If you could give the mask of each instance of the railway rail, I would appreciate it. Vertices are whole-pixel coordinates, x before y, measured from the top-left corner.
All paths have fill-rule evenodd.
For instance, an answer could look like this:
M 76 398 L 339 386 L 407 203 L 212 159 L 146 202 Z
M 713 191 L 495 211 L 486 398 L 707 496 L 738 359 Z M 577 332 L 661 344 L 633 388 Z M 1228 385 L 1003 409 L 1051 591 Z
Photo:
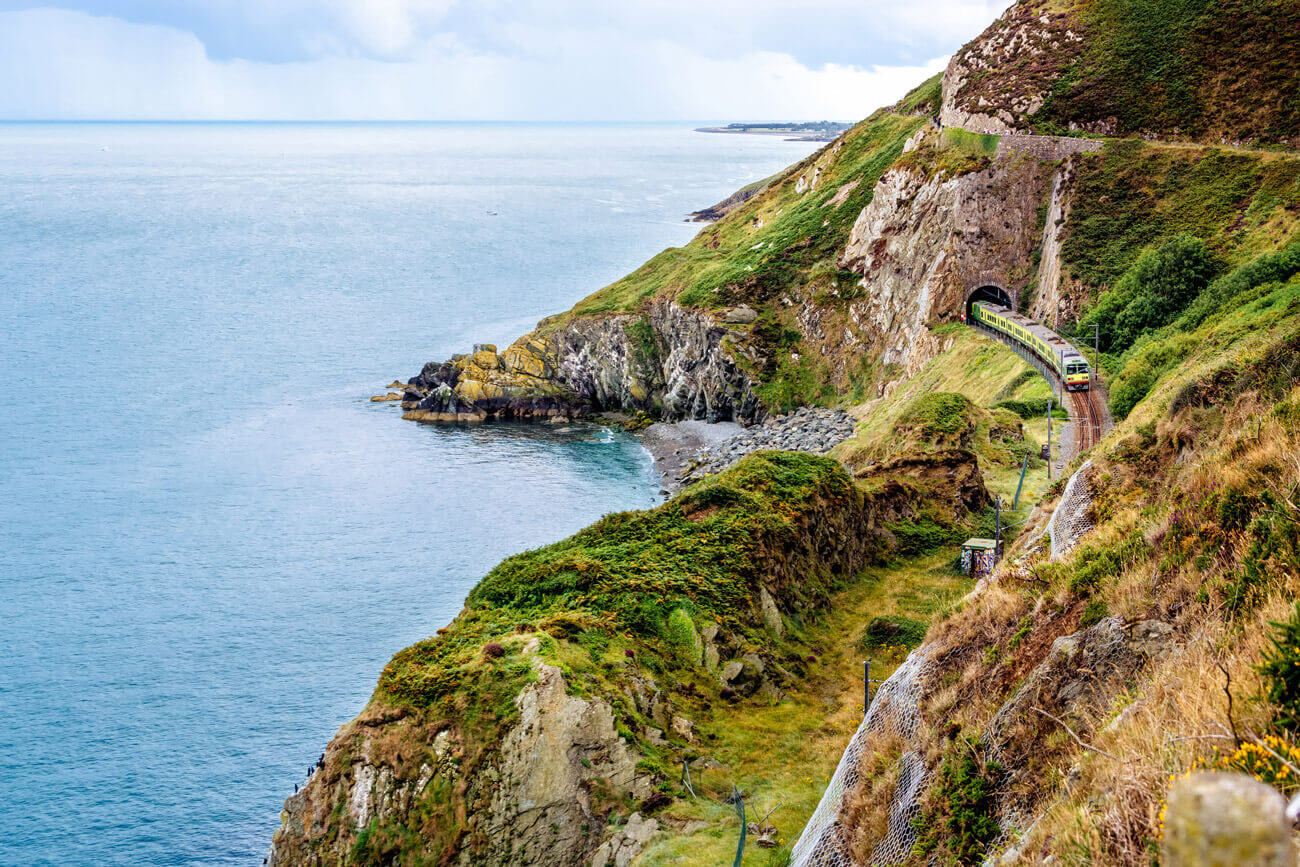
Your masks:
M 1000 317 L 995 327 L 984 321 L 977 303 L 976 315 L 963 318 L 971 327 L 1006 344 L 1029 362 L 1050 384 L 1054 393 L 1069 413 L 1069 435 L 1063 436 L 1059 455 L 1062 461 L 1055 469 L 1059 469 L 1075 457 L 1098 443 L 1110 427 L 1110 417 L 1105 405 L 1104 391 L 1096 377 L 1096 372 L 1089 369 L 1081 353 L 1063 338 L 1043 325 L 1004 308 L 988 307 Z

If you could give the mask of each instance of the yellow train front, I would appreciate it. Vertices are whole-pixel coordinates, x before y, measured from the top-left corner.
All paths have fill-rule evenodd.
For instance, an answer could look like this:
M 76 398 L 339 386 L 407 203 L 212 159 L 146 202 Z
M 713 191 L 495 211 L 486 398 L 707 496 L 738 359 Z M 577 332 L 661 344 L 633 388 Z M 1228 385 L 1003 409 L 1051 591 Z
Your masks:
M 1054 370 L 1067 391 L 1086 391 L 1090 389 L 1090 371 L 1088 362 L 1072 345 L 1043 325 L 1020 315 L 1004 307 L 977 302 L 972 305 L 973 318 L 1024 346 Z
M 1090 372 L 1088 362 L 1081 357 L 1069 360 L 1065 367 L 1064 381 L 1066 390 L 1071 391 L 1086 391 L 1090 389 Z

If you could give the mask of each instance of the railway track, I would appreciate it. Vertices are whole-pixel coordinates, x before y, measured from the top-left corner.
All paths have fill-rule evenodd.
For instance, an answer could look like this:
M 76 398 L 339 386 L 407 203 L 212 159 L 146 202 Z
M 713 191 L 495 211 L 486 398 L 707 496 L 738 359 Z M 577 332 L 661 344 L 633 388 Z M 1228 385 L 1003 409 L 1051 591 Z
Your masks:
M 1105 411 L 1097 405 L 1101 395 L 1098 390 L 1090 389 L 1086 391 L 1066 392 L 1071 420 L 1076 426 L 1075 454 L 1085 451 L 1100 441 L 1104 433 Z

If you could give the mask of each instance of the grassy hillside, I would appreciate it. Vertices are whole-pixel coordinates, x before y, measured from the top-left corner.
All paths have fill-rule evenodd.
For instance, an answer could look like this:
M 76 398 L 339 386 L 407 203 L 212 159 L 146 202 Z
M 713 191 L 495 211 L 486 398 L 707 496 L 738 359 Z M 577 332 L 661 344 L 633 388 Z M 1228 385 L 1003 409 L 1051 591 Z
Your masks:
M 1077 4 L 1070 14 L 1086 36 L 1077 55 L 1061 68 L 1043 107 L 1032 118 L 1037 131 L 1049 134 L 1067 132 L 1070 123 L 1115 118 L 1117 135 L 1150 131 L 1201 140 L 1274 143 L 1300 136 L 1300 79 L 1296 75 L 1295 57 L 1300 56 L 1300 7 L 1286 0 L 1096 0 Z
M 665 250 L 632 273 L 583 300 L 561 318 L 635 311 L 651 297 L 673 297 L 686 307 L 724 307 L 739 303 L 763 304 L 796 281 L 806 279 L 818 265 L 824 271 L 842 250 L 857 214 L 870 201 L 876 181 L 901 153 L 903 143 L 923 122 L 920 118 L 899 116 L 882 110 L 845 133 L 840 139 L 786 171 L 763 192 L 716 224 L 707 227 L 685 247 Z M 812 176 L 820 168 L 816 188 L 812 189 Z M 800 190 L 801 178 L 808 186 Z
M 968 73 L 955 98 L 957 107 L 971 113 L 996 116 L 1016 128 L 1047 134 L 1153 135 L 1164 139 L 1295 147 L 1300 141 L 1300 77 L 1296 76 L 1295 58 L 1300 54 L 1300 10 L 1291 0 L 1021 0 L 955 56 Z
M 1023 843 L 1029 857 L 1067 854 L 1064 863 L 1147 865 L 1159 842 L 1161 807 L 1168 781 L 1199 767 L 1240 769 L 1292 794 L 1297 788 L 1272 757 L 1251 761 L 1241 744 L 1266 734 L 1282 755 L 1295 757 L 1298 731 L 1290 711 L 1297 693 L 1286 671 L 1298 664 L 1295 645 L 1271 643 L 1280 633 L 1270 622 L 1296 622 L 1290 608 L 1300 587 L 1300 513 L 1296 506 L 1300 483 L 1300 302 L 1296 278 L 1257 285 L 1225 299 L 1188 333 L 1186 350 L 1094 455 L 1093 513 L 1098 525 L 1065 561 L 1052 564 L 1033 550 L 1014 551 L 1023 561 L 966 607 L 931 629 L 939 688 L 925 700 L 931 766 L 947 770 L 923 797 L 924 825 L 949 831 L 923 838 L 923 855 L 972 864 L 1017 840 L 996 841 L 997 817 L 1012 805 L 1019 815 L 1040 816 Z M 1058 639 L 1111 617 L 1127 624 L 1158 620 L 1174 628 L 1165 652 L 1135 675 L 1114 681 L 1101 676 L 1074 701 L 1044 700 L 1044 706 L 1090 746 L 1087 751 L 1051 720 L 1007 720 L 996 715 Z M 1070 675 L 1058 673 L 1046 695 L 1063 688 Z

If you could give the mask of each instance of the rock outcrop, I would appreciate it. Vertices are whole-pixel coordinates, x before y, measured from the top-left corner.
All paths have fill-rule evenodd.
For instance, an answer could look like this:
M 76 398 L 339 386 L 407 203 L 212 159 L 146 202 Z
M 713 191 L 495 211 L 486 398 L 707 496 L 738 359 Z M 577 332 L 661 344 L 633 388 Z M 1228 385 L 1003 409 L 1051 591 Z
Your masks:
M 661 300 L 650 304 L 645 314 L 552 318 L 499 354 L 494 346 L 481 345 L 472 353 L 429 364 L 409 382 L 403 405 L 406 419 L 433 422 L 566 419 L 602 411 L 646 412 L 667 420 L 693 419 L 755 421 L 763 415 L 752 381 L 733 355 L 742 351 L 744 334 L 704 313 Z M 753 321 L 742 309 L 731 324 Z
M 1064 65 L 1083 45 L 1087 32 L 1074 16 L 1049 11 L 1042 0 L 1023 0 L 1013 6 L 981 35 L 952 56 L 943 77 L 943 100 L 940 115 L 942 125 L 960 127 L 973 132 L 1003 134 L 1031 130 L 1027 118 L 1041 108 Z
M 331 761 L 359 741 L 358 756 L 343 765 L 342 773 L 328 771 L 286 801 L 269 859 L 270 865 L 342 863 L 372 822 L 408 824 L 414 808 L 429 788 L 463 786 L 469 801 L 485 805 L 470 821 L 480 843 L 472 856 L 466 848 L 456 863 L 505 867 L 521 863 L 575 864 L 601 860 L 600 847 L 608 863 L 626 864 L 655 831 L 655 820 L 633 822 L 601 845 L 604 816 L 594 816 L 589 785 L 594 779 L 610 795 L 642 800 L 651 793 L 652 776 L 637 769 L 639 756 L 617 730 L 613 708 L 600 698 L 585 699 L 571 694 L 559 668 L 533 659 L 537 680 L 522 690 L 515 700 L 518 718 L 502 738 L 496 763 L 482 773 L 462 779 L 452 731 L 444 728 L 432 737 L 428 760 L 415 763 L 387 755 L 394 741 L 406 738 L 416 720 L 381 718 L 374 725 L 364 716 L 343 729 L 330 748 Z M 342 834 L 327 808 L 345 804 L 348 830 Z
M 1160 863 L 1166 867 L 1217 867 L 1222 864 L 1237 867 L 1293 867 L 1295 861 L 1289 825 L 1285 817 L 1286 802 L 1280 793 L 1268 785 L 1242 774 L 1200 773 L 1179 781 L 1171 788 L 1168 799 L 1163 837 L 1160 842 Z
M 898 365 L 898 375 L 913 376 L 942 346 L 929 327 L 961 318 L 969 293 L 983 285 L 997 286 L 1015 299 L 1028 286 L 1033 255 L 1039 244 L 1038 209 L 1049 196 L 1052 172 L 1034 158 L 1009 153 L 994 160 L 988 168 L 951 177 L 943 173 L 929 177 L 917 170 L 900 166 L 885 173 L 876 187 L 872 202 L 859 214 L 839 265 L 860 275 L 865 296 L 848 304 L 848 317 L 857 340 L 877 345 L 881 364 Z M 817 314 L 811 310 L 801 318 L 815 333 Z

